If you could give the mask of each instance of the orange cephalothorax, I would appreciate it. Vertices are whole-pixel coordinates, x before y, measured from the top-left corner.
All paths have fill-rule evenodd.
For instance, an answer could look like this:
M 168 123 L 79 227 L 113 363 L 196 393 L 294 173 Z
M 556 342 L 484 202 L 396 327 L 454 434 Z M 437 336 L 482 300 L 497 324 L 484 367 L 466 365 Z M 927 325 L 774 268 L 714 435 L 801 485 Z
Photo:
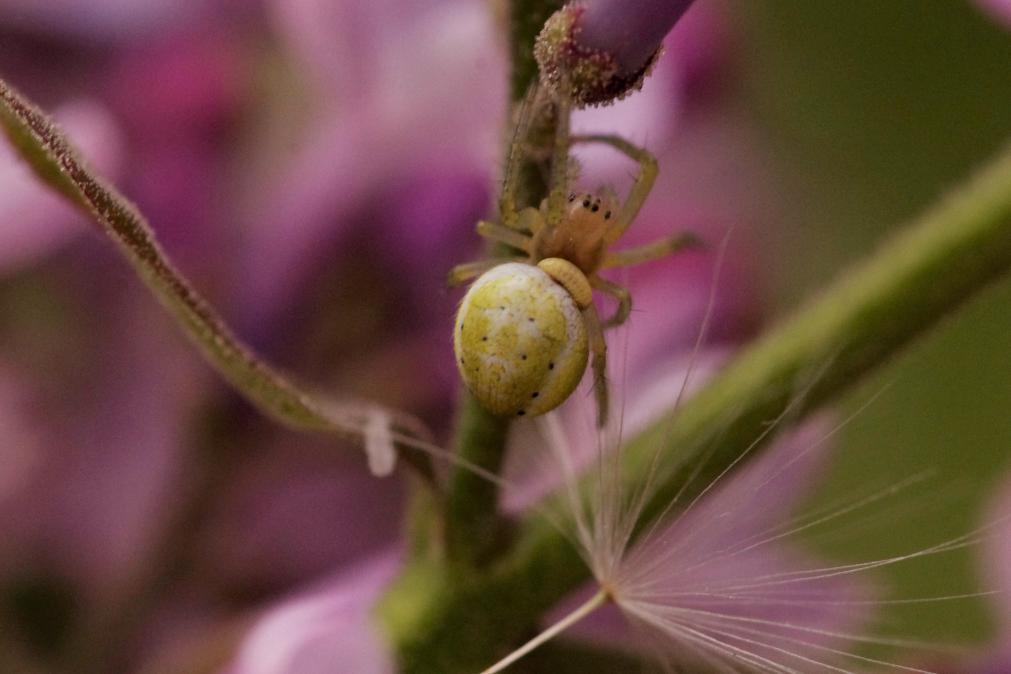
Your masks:
M 570 261 L 586 274 L 596 271 L 601 265 L 606 246 L 606 235 L 612 223 L 613 206 L 608 199 L 586 193 L 570 195 L 564 217 L 556 226 L 543 228 L 535 238 L 533 245 L 535 259 L 562 258 Z

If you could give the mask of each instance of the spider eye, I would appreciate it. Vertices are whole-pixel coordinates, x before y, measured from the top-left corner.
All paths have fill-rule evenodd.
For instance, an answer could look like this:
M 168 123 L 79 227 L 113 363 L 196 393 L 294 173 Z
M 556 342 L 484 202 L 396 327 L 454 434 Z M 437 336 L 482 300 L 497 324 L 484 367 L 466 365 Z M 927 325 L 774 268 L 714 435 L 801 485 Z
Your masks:
M 600 208 L 599 204 L 594 204 L 591 209 L 592 212 L 598 212 Z
M 604 216 L 606 220 L 607 219 L 610 219 L 612 214 L 610 210 L 606 211 Z
M 589 208 L 590 206 L 590 201 L 589 199 L 585 199 L 582 204 L 584 208 Z

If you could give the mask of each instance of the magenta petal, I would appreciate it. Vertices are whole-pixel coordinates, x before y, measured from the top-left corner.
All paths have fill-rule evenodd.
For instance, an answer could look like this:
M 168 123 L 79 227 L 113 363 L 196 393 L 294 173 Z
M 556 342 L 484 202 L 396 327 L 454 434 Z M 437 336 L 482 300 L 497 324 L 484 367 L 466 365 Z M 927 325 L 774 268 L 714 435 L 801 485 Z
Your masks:
M 633 72 L 642 68 L 660 45 L 664 37 L 692 4 L 692 0 L 639 0 L 632 2 L 625 0 L 584 0 L 585 13 L 581 17 L 579 41 L 589 47 L 599 49 L 614 55 L 624 72 Z
M 336 671 L 364 674 L 391 674 L 396 671 L 393 656 L 375 627 L 372 617 L 373 606 L 398 568 L 400 561 L 399 553 L 389 551 L 349 568 L 332 580 L 267 612 L 247 636 L 228 674 L 331 674 Z
M 117 311 L 111 316 L 89 306 L 107 332 L 95 331 L 101 346 L 89 348 L 69 338 L 66 345 L 79 350 L 79 366 L 70 377 L 66 363 L 54 363 L 51 376 L 88 383 L 77 388 L 69 387 L 58 397 L 35 403 L 31 416 L 21 417 L 37 438 L 33 469 L 10 495 L 0 516 L 0 537 L 9 542 L 14 537 L 23 544 L 10 547 L 36 555 L 45 567 L 98 593 L 114 589 L 142 565 L 149 563 L 150 546 L 171 515 L 179 494 L 174 488 L 181 473 L 181 450 L 186 444 L 186 425 L 181 422 L 205 381 L 189 348 L 165 327 L 145 290 L 136 287 L 132 292 L 115 292 Z M 98 289 L 104 280 L 96 273 L 89 280 Z
M 380 480 L 369 475 L 358 455 L 354 460 L 331 456 L 324 449 L 317 453 L 306 452 L 304 439 L 281 436 L 267 451 L 243 465 L 223 496 L 220 512 L 211 522 L 200 546 L 206 553 L 206 573 L 217 579 L 219 585 L 231 587 L 283 587 L 358 560 L 390 545 L 400 535 L 402 502 L 399 486 L 394 480 Z
M 164 30 L 192 18 L 200 6 L 207 3 L 189 3 L 176 0 L 94 0 L 87 2 L 76 0 L 0 0 L 0 19 L 6 25 L 11 25 L 35 32 L 61 34 L 73 37 L 100 40 L 125 40 L 149 34 L 156 30 Z
M 375 32 L 366 50 L 372 57 L 349 91 L 320 87 L 315 101 L 315 116 L 291 157 L 276 156 L 277 178 L 272 189 L 260 189 L 251 199 L 256 217 L 246 235 L 249 243 L 248 269 L 256 269 L 241 292 L 250 322 L 262 322 L 285 301 L 304 278 L 302 274 L 325 254 L 328 247 L 356 227 L 368 227 L 371 234 L 379 224 L 370 213 L 388 214 L 387 203 L 397 204 L 398 196 L 385 192 L 409 175 L 431 175 L 435 167 L 453 165 L 458 175 L 484 176 L 496 158 L 505 90 L 504 63 L 495 39 L 494 27 L 483 5 L 465 2 L 426 4 L 415 11 L 398 13 Z M 335 58 L 349 38 L 332 25 Z M 410 253 L 408 242 L 393 237 L 392 244 Z M 316 54 L 315 59 L 324 61 L 328 52 Z M 415 224 L 405 218 L 401 230 Z

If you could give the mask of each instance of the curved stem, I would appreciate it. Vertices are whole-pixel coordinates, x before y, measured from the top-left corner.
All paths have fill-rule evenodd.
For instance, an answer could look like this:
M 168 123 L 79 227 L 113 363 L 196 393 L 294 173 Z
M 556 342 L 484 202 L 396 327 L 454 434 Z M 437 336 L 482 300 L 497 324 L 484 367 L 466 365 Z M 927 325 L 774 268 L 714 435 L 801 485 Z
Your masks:
M 330 399 L 307 389 L 260 358 L 236 336 L 217 313 L 174 266 L 159 244 L 149 224 L 134 206 L 116 190 L 93 175 L 68 141 L 45 114 L 0 79 L 0 126 L 19 153 L 41 179 L 86 213 L 117 246 L 155 296 L 172 315 L 211 365 L 241 393 L 265 414 L 286 425 L 298 429 L 334 433 L 363 443 L 367 450 L 376 440 L 375 424 L 403 434 L 425 438 L 428 434 L 423 424 L 410 415 L 362 401 Z M 409 456 L 425 475 L 428 471 L 428 466 L 413 453 Z M 384 433 L 378 433 L 380 444 L 387 444 Z M 402 438 L 401 444 L 411 445 L 410 438 Z

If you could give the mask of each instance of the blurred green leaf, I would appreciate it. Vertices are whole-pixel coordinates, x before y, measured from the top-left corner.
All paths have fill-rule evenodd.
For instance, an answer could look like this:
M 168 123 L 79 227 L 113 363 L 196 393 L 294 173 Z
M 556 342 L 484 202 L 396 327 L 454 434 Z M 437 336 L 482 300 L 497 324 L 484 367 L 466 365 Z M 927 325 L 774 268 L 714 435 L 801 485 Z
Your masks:
M 746 37 L 749 88 L 768 141 L 778 159 L 787 197 L 782 222 L 770 234 L 773 259 L 796 261 L 770 267 L 781 305 L 791 304 L 893 226 L 957 180 L 959 175 L 993 153 L 1011 133 L 1011 34 L 977 10 L 970 0 L 925 3 L 920 0 L 855 0 L 844 3 L 767 0 L 748 4 L 741 24 Z M 1011 283 L 1004 282 L 891 368 L 881 371 L 849 405 L 855 407 L 889 383 L 890 388 L 841 435 L 837 467 L 821 497 L 826 504 L 929 468 L 956 498 L 942 508 L 923 511 L 939 494 L 912 489 L 898 500 L 913 513 L 831 545 L 832 552 L 850 559 L 873 559 L 925 547 L 978 526 L 981 506 L 1007 464 L 1011 430 L 1005 402 L 1011 397 L 1011 361 L 1007 357 L 1007 335 L 1011 333 Z M 983 600 L 889 607 L 883 619 L 905 636 L 977 640 L 986 635 Z M 931 596 L 971 591 L 978 586 L 973 575 L 975 548 L 886 570 L 897 597 Z

